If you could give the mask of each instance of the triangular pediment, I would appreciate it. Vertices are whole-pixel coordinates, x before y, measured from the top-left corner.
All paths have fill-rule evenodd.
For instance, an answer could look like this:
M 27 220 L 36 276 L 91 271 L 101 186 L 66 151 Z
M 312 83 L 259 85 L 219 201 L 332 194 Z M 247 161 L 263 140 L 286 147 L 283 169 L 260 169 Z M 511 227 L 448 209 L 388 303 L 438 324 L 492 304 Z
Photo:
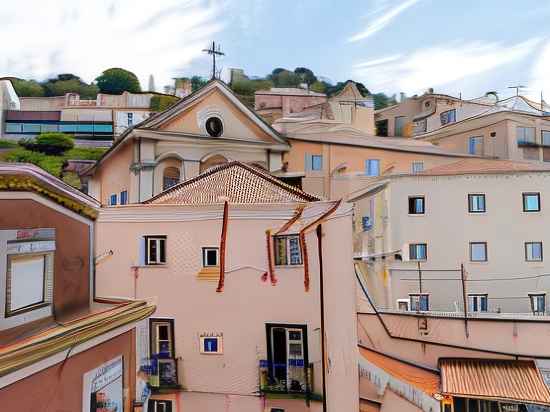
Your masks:
M 185 98 L 172 107 L 139 125 L 139 128 L 177 133 L 181 133 L 185 135 L 196 135 L 207 138 L 222 138 L 236 139 L 260 143 L 273 144 L 286 144 L 286 140 L 273 129 L 265 123 L 249 108 L 240 101 L 227 86 L 220 81 L 213 80 L 200 90 Z M 212 118 L 220 119 L 223 131 L 220 136 L 212 136 L 207 126 L 207 121 Z

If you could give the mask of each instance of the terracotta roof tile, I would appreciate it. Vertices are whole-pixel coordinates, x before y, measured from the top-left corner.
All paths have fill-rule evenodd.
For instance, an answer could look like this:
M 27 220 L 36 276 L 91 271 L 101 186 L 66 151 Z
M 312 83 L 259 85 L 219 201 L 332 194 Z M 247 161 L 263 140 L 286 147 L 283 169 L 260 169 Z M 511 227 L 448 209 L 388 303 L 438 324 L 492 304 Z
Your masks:
M 545 384 L 542 377 L 533 360 L 503 360 L 481 359 L 440 359 L 442 389 L 443 393 L 457 396 L 501 400 L 520 401 L 550 405 L 550 390 Z
M 241 204 L 262 203 L 288 203 L 318 201 L 318 198 L 299 189 L 283 182 L 262 169 L 236 161 L 212 167 L 196 177 L 179 184 L 145 202 L 149 204 L 216 204 L 223 203 L 225 198 L 231 203 Z

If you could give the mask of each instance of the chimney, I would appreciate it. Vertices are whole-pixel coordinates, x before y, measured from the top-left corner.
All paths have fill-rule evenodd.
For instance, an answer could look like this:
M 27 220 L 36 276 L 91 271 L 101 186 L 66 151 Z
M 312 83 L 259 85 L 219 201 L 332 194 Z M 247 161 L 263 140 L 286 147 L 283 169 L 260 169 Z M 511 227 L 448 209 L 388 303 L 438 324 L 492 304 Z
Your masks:
M 406 98 L 406 94 L 404 92 L 400 92 L 400 103 L 404 102 Z

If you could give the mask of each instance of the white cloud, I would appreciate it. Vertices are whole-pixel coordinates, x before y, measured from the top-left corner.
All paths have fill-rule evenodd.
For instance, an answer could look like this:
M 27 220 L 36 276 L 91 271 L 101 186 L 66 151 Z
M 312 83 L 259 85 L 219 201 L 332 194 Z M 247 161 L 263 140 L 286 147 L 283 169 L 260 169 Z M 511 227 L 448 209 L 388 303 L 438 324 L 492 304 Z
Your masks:
M 409 94 L 420 92 L 430 87 L 441 86 L 490 71 L 502 66 L 522 59 L 532 52 L 542 40 L 538 38 L 532 38 L 526 41 L 511 45 L 499 43 L 479 42 L 471 42 L 467 43 L 451 42 L 413 51 L 400 57 L 392 56 L 383 57 L 354 65 L 354 75 L 363 82 L 371 89 L 388 93 L 393 93 L 402 91 Z M 548 60 L 545 64 L 547 69 L 550 60 L 550 49 L 548 49 Z M 540 70 L 541 78 L 544 71 L 542 65 Z
M 532 68 L 531 73 L 531 78 L 529 84 L 529 89 L 526 94 L 537 100 L 540 99 L 540 92 L 542 91 L 545 101 L 550 102 L 550 78 L 548 74 L 550 66 L 550 40 L 547 40 L 546 43 L 538 55 L 538 58 Z
M 399 15 L 409 8 L 416 4 L 421 0 L 406 0 L 391 8 L 387 6 L 382 8 L 379 12 L 375 13 L 377 16 L 371 21 L 369 23 L 365 29 L 349 38 L 348 41 L 355 42 L 371 36 L 384 28 Z
M 132 71 L 139 77 L 143 87 L 147 87 L 148 74 L 154 74 L 157 87 L 171 83 L 171 77 L 177 74 L 199 56 L 204 55 L 201 51 L 223 27 L 220 17 L 225 4 L 223 0 L 159 0 L 155 1 L 141 0 L 98 0 L 90 1 L 56 0 L 54 8 L 49 1 L 37 0 L 19 0 L 15 2 L 5 2 L 0 11 L 0 37 L 4 39 L 2 46 L 2 58 L 0 62 L 0 75 L 42 79 L 53 74 L 71 72 L 90 82 L 104 70 L 111 67 L 122 67 Z

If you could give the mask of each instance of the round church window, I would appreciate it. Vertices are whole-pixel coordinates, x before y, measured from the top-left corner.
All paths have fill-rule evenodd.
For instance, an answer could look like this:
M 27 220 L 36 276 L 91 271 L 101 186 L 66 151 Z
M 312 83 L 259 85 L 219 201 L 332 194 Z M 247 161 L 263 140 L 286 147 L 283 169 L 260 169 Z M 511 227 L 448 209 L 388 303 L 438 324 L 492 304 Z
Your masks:
M 206 125 L 206 130 L 210 136 L 214 137 L 218 137 L 222 135 L 223 131 L 223 124 L 220 118 L 216 117 L 211 117 L 206 120 L 205 127 Z

